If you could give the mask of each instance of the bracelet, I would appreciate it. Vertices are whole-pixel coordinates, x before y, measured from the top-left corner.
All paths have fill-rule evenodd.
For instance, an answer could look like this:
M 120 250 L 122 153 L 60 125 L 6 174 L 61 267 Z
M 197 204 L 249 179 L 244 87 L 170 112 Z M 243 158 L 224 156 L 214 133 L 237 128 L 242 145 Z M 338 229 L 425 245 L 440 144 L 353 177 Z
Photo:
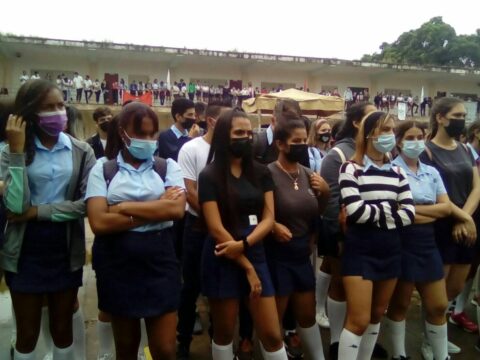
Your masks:
M 247 237 L 245 236 L 243 237 L 241 238 L 243 239 L 241 239 L 243 243 L 244 251 L 245 252 L 249 247 L 250 246 L 247 240 Z

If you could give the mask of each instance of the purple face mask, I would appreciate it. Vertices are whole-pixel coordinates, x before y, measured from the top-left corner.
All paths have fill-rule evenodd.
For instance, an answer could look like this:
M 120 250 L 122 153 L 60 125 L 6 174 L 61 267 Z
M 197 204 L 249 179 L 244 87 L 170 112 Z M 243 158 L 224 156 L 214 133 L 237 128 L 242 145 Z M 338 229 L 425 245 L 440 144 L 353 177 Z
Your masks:
M 38 125 L 45 133 L 51 136 L 58 136 L 61 132 L 65 130 L 67 121 L 66 109 L 60 111 L 44 112 L 38 113 L 37 115 L 39 119 Z

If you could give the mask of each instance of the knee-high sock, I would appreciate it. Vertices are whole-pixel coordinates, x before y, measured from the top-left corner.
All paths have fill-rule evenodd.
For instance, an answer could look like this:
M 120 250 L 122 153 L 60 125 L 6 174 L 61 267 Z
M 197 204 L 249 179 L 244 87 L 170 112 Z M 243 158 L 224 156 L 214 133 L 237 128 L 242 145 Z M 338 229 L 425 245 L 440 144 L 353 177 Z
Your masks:
M 141 336 L 140 343 L 138 351 L 139 354 L 144 354 L 144 350 L 148 345 L 148 338 L 146 330 L 146 327 L 144 319 L 142 319 L 141 322 Z
M 406 357 L 405 342 L 405 320 L 401 321 L 394 321 L 385 316 L 385 328 L 387 331 L 387 335 L 391 341 L 392 350 L 392 354 L 391 354 L 393 358 L 400 358 L 401 356 Z
M 439 325 L 433 325 L 425 321 L 425 326 L 427 333 L 427 337 L 430 345 L 431 345 L 433 353 L 435 359 L 447 359 L 448 355 L 448 347 L 447 328 L 447 324 Z
M 346 314 L 346 302 L 340 302 L 333 299 L 329 297 L 327 299 L 327 309 L 330 325 L 330 331 L 331 335 L 330 344 L 334 343 L 339 342 L 340 338 L 344 325 Z
M 40 330 L 39 339 L 43 339 L 47 353 L 52 353 L 54 345 L 53 340 L 51 336 L 49 322 L 49 312 L 48 307 L 43 307 L 42 309 L 41 322 L 41 326 Z M 37 341 L 36 349 L 40 345 Z
M 99 345 L 98 355 L 101 356 L 105 354 L 113 354 L 114 352 L 113 330 L 110 322 L 103 322 L 98 320 L 96 328 L 97 330 L 97 334 Z
M 16 320 L 15 311 L 14 313 L 13 303 L 12 306 L 11 310 L 12 314 L 12 325 L 11 340 L 11 344 L 14 348 L 15 347 L 17 334 Z
M 284 346 L 280 349 L 276 351 L 270 352 L 266 351 L 262 343 L 260 342 L 259 341 L 263 359 L 266 360 L 286 360 L 288 359 L 286 351 Z
M 323 360 L 325 359 L 323 351 L 323 346 L 322 344 L 320 331 L 318 325 L 315 323 L 311 328 L 305 328 L 299 327 L 299 334 L 301 338 L 302 342 L 308 353 L 310 359 L 315 360 Z
M 331 279 L 331 275 L 319 270 L 317 275 L 316 284 L 316 313 L 325 312 L 325 306 Z
M 355 334 L 346 329 L 343 329 L 340 336 L 338 354 L 338 359 L 345 360 L 356 360 L 357 358 L 360 345 L 362 337 Z
M 380 323 L 376 324 L 370 324 L 367 328 L 362 337 L 358 353 L 357 360 L 370 360 L 379 334 L 380 327 Z
M 473 283 L 473 279 L 468 279 L 465 283 L 463 290 L 460 293 L 457 297 L 454 312 L 454 314 L 462 313 L 464 310 L 467 301 L 471 291 Z
M 35 360 L 36 358 L 36 356 L 35 351 L 34 351 L 30 353 L 19 353 L 15 348 L 14 353 L 14 360 Z
M 233 343 L 231 343 L 227 345 L 217 345 L 213 340 L 212 343 L 212 359 L 215 360 L 232 360 L 234 356 L 233 351 Z
M 73 351 L 75 360 L 86 360 L 85 353 L 86 344 L 85 339 L 85 325 L 83 313 L 80 306 L 73 315 L 72 320 L 73 344 Z
M 69 346 L 70 347 L 60 349 L 55 346 L 54 345 L 53 352 L 53 360 L 70 360 L 74 359 L 74 355 L 73 344 Z

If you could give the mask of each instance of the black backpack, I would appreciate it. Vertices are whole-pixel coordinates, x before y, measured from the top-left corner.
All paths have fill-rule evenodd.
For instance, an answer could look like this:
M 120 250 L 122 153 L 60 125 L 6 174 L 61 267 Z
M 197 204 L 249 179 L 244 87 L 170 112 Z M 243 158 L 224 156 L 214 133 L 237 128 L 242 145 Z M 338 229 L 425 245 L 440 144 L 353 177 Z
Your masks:
M 119 170 L 118 164 L 116 159 L 106 161 L 103 165 L 103 173 L 106 183 L 108 189 L 110 183 Z M 154 171 L 159 175 L 165 184 L 166 179 L 167 167 L 167 162 L 165 159 L 155 156 L 153 166 Z

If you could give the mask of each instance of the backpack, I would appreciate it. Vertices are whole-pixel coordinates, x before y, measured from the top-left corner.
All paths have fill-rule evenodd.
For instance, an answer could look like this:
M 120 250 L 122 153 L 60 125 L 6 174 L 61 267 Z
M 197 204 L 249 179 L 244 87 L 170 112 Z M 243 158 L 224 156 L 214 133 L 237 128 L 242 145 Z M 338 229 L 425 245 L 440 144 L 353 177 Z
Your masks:
M 119 170 L 118 164 L 116 159 L 106 161 L 103 165 L 103 172 L 104 178 L 106 182 L 107 190 L 111 182 Z M 167 162 L 165 159 L 155 156 L 153 166 L 154 171 L 158 174 L 165 184 L 166 179 L 167 167 Z

